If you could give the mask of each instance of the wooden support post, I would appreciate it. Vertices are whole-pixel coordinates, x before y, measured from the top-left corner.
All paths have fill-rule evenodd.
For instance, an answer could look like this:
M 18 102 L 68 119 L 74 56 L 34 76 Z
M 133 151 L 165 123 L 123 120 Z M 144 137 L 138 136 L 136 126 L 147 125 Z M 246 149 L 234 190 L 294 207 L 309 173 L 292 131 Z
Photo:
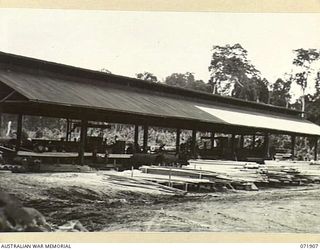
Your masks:
M 22 134 L 22 122 L 23 118 L 22 114 L 18 114 L 17 125 L 17 130 L 16 145 L 16 151 L 19 151 L 21 146 Z
M 69 125 L 69 138 L 71 142 L 71 137 L 73 130 L 73 122 L 72 119 Z
M 244 145 L 244 136 L 245 135 L 241 134 L 240 139 L 240 148 L 242 149 Z
M 231 151 L 233 160 L 236 160 L 235 147 L 235 134 L 232 134 L 231 141 Z
M 2 137 L 3 132 L 2 119 L 2 109 L 0 106 L 0 137 Z
M 293 134 L 291 137 L 291 158 L 294 159 L 295 155 L 295 144 L 296 138 Z
M 114 158 L 113 162 L 113 166 L 115 170 L 117 166 L 116 158 Z
M 316 137 L 315 138 L 314 153 L 314 160 L 317 161 L 318 159 L 317 155 L 318 145 L 318 139 L 320 138 Z
M 191 153 L 193 158 L 196 158 L 196 135 L 197 131 L 193 129 L 192 132 L 191 148 Z
M 83 166 L 85 163 L 85 157 L 84 157 L 86 141 L 87 133 L 87 127 L 88 121 L 86 120 L 82 120 L 81 123 L 80 137 L 79 148 L 79 164 Z
M 214 147 L 214 141 L 215 133 L 213 132 L 211 132 L 211 149 L 215 148 Z
M 270 156 L 269 147 L 270 140 L 269 142 L 269 133 L 265 133 L 264 138 L 264 156 L 267 160 Z
M 134 150 L 135 152 L 139 151 L 137 149 L 138 144 L 139 146 L 139 126 L 137 125 L 135 125 L 134 130 Z
M 178 155 L 180 148 L 180 136 L 181 130 L 178 128 L 176 132 L 176 152 Z
M 65 141 L 69 141 L 70 127 L 70 122 L 68 118 L 67 117 L 66 124 L 66 136 Z
M 251 146 L 254 151 L 255 148 L 255 140 L 256 138 L 255 133 L 252 137 L 252 145 Z
M 73 130 L 73 122 L 72 119 L 69 125 L 69 139 L 71 142 L 71 137 Z
M 147 153 L 148 141 L 148 127 L 149 126 L 145 125 L 143 131 L 144 129 L 143 140 L 143 152 L 146 153 Z

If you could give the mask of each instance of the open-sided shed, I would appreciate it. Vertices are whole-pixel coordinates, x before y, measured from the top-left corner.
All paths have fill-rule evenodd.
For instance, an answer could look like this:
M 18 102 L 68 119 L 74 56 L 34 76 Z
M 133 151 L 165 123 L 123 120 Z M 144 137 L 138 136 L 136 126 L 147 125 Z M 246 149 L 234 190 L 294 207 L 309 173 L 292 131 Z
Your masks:
M 17 141 L 18 145 L 21 140 L 22 115 L 33 115 L 77 119 L 81 120 L 81 134 L 79 155 L 81 164 L 83 160 L 86 130 L 88 121 L 98 121 L 124 123 L 144 126 L 144 149 L 146 146 L 147 126 L 158 126 L 176 128 L 178 133 L 182 129 L 188 129 L 193 130 L 193 138 L 195 138 L 195 131 L 207 131 L 234 134 L 249 134 L 262 133 L 268 138 L 268 133 L 275 133 L 288 134 L 292 136 L 309 136 L 317 139 L 320 135 L 320 127 L 301 117 L 301 112 L 294 110 L 221 96 L 149 82 L 137 79 L 74 67 L 0 52 L 0 102 L 1 112 L 11 113 L 19 115 Z

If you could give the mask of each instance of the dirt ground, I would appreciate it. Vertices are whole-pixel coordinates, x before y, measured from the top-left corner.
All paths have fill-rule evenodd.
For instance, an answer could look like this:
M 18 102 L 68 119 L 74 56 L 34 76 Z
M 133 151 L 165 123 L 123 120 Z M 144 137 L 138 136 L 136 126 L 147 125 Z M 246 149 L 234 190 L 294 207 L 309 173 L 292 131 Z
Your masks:
M 320 184 L 306 186 L 275 188 L 265 188 L 258 191 L 231 191 L 223 193 L 203 193 L 199 194 L 178 192 L 156 185 L 150 185 L 128 178 L 121 177 L 113 173 L 103 171 L 91 173 L 57 173 L 35 174 L 15 174 L 8 172 L 0 172 L 0 190 L 6 191 L 17 196 L 25 206 L 34 207 L 43 214 L 54 229 L 70 220 L 78 220 L 90 231 L 131 231 L 176 232 L 188 231 L 199 232 L 264 232 L 303 233 L 320 233 Z

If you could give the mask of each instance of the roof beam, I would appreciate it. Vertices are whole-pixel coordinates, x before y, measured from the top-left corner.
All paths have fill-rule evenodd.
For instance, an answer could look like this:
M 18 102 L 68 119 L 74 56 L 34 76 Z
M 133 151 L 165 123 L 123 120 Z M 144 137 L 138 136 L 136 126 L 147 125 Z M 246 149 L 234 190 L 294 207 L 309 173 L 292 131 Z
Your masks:
M 17 92 L 14 90 L 10 92 L 10 93 L 0 100 L 0 103 L 2 103 L 6 101 L 7 100 Z

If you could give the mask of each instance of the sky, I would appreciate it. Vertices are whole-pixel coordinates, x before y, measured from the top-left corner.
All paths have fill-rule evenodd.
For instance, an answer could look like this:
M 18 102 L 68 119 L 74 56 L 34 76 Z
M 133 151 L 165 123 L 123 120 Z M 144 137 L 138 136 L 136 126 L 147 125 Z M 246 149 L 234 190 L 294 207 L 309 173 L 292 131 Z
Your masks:
M 191 72 L 195 74 L 196 79 L 209 80 L 209 67 L 213 45 L 222 45 L 240 43 L 248 52 L 248 57 L 265 78 L 272 82 L 292 71 L 293 50 L 300 48 L 313 48 L 320 49 L 320 14 L 296 14 L 228 13 L 200 12 L 148 12 L 102 11 L 19 9 L 0 9 L 0 51 L 22 55 L 96 70 L 107 69 L 113 73 L 134 77 L 136 73 L 148 71 L 157 76 L 159 80 L 164 80 L 166 76 L 176 73 Z M 293 87 L 293 93 L 298 92 L 299 88 Z

